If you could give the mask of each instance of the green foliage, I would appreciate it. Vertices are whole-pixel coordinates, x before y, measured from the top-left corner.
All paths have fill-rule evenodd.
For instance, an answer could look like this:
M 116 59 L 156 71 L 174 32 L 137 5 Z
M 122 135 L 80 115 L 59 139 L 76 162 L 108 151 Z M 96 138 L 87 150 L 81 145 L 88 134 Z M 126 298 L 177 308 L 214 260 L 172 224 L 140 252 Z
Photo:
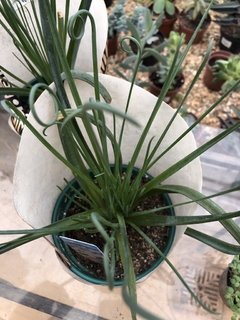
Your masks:
M 153 3 L 153 10 L 156 14 L 160 14 L 162 13 L 170 15 L 168 16 L 173 16 L 175 13 L 175 7 L 172 0 L 154 0 Z
M 161 42 L 153 48 L 151 48 L 151 43 L 157 39 L 159 39 L 158 30 L 159 24 L 160 26 L 161 17 L 155 21 L 153 18 L 151 12 L 148 8 L 141 6 L 137 6 L 134 10 L 133 14 L 127 19 L 127 23 L 128 29 L 131 33 L 131 35 L 135 40 L 131 39 L 130 42 L 130 46 L 126 45 L 126 41 L 122 41 L 121 45 L 128 55 L 115 69 L 116 74 L 125 79 L 129 80 L 119 68 L 119 67 L 125 70 L 130 70 L 134 73 L 135 66 L 139 49 L 142 53 L 142 59 L 150 56 L 154 57 L 158 61 L 162 61 L 162 57 L 161 53 L 165 47 L 166 41 Z M 142 64 L 139 67 L 138 71 L 145 72 L 149 72 L 153 71 L 156 67 L 148 67 Z M 148 82 L 140 81 L 136 80 L 135 84 L 136 83 L 141 86 L 148 86 Z M 137 42 L 139 44 L 136 44 L 135 39 Z
M 124 9 L 124 6 L 119 0 L 114 6 L 111 12 L 108 17 L 108 37 L 111 38 L 117 35 L 122 32 L 125 32 L 127 27 L 126 26 L 126 17 Z
M 32 14 L 21 4 L 18 5 L 18 10 L 16 10 L 16 4 L 14 5 L 11 0 L 3 0 L 0 4 L 0 14 L 5 18 L 0 20 L 0 25 L 8 34 L 10 36 L 21 56 L 20 62 L 32 73 L 34 79 L 40 82 L 43 82 L 49 85 L 54 81 L 49 67 L 45 49 L 46 45 L 45 38 L 40 24 L 36 5 L 36 1 L 31 0 L 30 2 Z M 67 55 L 69 65 L 74 66 L 76 57 L 76 50 L 78 50 L 80 39 L 76 41 L 68 37 L 69 11 L 69 1 L 66 1 L 65 8 L 65 15 L 63 16 L 56 11 L 56 7 L 53 0 L 49 9 L 54 18 L 55 25 L 61 42 Z M 21 95 L 21 94 L 25 95 L 24 91 L 27 89 L 29 95 L 29 84 L 25 83 L 23 79 L 19 79 L 14 73 L 7 70 L 1 64 L 0 69 L 4 71 L 8 75 L 27 86 L 24 88 L 18 88 L 18 94 Z M 79 34 L 84 25 L 86 17 L 82 17 L 83 24 L 77 22 L 74 31 Z M 79 9 L 89 9 L 91 1 L 84 1 L 79 5 Z
M 136 59 L 137 51 L 141 50 L 142 54 L 142 58 L 150 56 L 154 56 L 156 60 L 160 61 L 161 57 L 160 52 L 164 49 L 165 45 L 165 40 L 157 46 L 155 46 L 153 50 L 148 48 L 154 39 L 159 39 L 158 30 L 159 26 L 161 23 L 162 18 L 161 16 L 156 20 L 153 19 L 151 12 L 149 9 L 142 6 L 137 6 L 134 11 L 133 14 L 127 21 L 128 30 L 130 31 L 133 38 L 138 42 L 139 46 L 132 40 L 130 42 L 132 49 L 128 48 L 127 52 L 129 56 L 119 65 L 125 69 L 133 69 Z M 150 70 L 150 69 L 142 65 L 140 71 L 146 72 Z
M 156 78 L 155 77 L 156 82 L 157 84 L 157 82 L 162 85 L 166 80 L 174 60 L 177 51 L 178 51 L 184 40 L 184 37 L 179 34 L 178 32 L 172 31 L 170 33 L 169 39 L 166 45 L 166 54 L 163 59 L 161 63 L 158 64 L 158 68 L 155 72 Z M 179 69 L 177 74 L 172 83 L 171 87 L 174 87 L 177 79 L 182 72 L 182 69 Z
M 229 284 L 226 289 L 225 296 L 224 294 L 228 306 L 233 312 L 233 314 L 231 320 L 239 320 L 240 318 L 240 256 L 236 255 L 233 259 L 229 265 L 229 269 L 228 273 L 229 279 L 230 284 Z
M 233 86 L 240 78 L 240 55 L 235 55 L 237 56 L 232 56 L 227 60 L 217 60 L 214 65 L 213 67 L 214 71 L 214 75 L 216 79 L 223 80 L 224 82 L 222 86 L 222 91 L 225 92 L 229 90 L 229 88 Z M 240 90 L 240 86 L 239 85 L 236 89 L 236 90 Z
M 148 8 L 141 6 L 136 6 L 131 17 L 129 18 L 128 22 L 130 25 L 130 27 L 134 26 L 134 28 L 130 28 L 130 30 L 135 38 L 138 39 L 148 38 L 157 31 L 157 27 L 152 18 L 151 12 Z M 137 36 L 134 35 L 137 33 Z
M 137 2 L 146 7 L 148 7 L 153 6 L 153 10 L 155 14 L 164 14 L 164 15 L 168 14 L 169 16 L 173 16 L 175 13 L 175 7 L 173 3 L 173 0 L 138 0 Z
M 194 294 L 181 276 L 178 271 L 142 230 L 142 225 L 184 225 L 219 221 L 238 243 L 235 247 L 216 238 L 188 230 L 189 235 L 223 252 L 239 251 L 240 235 L 240 228 L 231 218 L 239 216 L 239 212 L 227 213 L 210 198 L 222 194 L 239 190 L 240 186 L 207 197 L 197 191 L 185 186 L 166 185 L 165 180 L 172 176 L 240 126 L 239 123 L 221 133 L 164 170 L 143 186 L 142 179 L 151 168 L 176 145 L 232 91 L 234 87 L 224 94 L 204 112 L 194 124 L 188 128 L 159 155 L 159 148 L 200 74 L 207 62 L 211 49 L 209 48 L 181 102 L 161 135 L 150 139 L 146 152 L 142 150 L 154 121 L 158 115 L 166 94 L 180 70 L 194 38 L 189 41 L 184 50 L 180 50 L 182 40 L 176 32 L 171 34 L 168 49 L 169 60 L 171 63 L 165 78 L 164 85 L 155 105 L 149 107 L 151 112 L 146 124 L 138 136 L 136 145 L 129 159 L 125 175 L 123 175 L 123 165 L 122 142 L 127 123 L 138 127 L 136 120 L 129 116 L 128 111 L 138 69 L 144 54 L 142 43 L 131 37 L 126 37 L 137 44 L 138 50 L 126 104 L 123 112 L 110 104 L 110 95 L 99 80 L 97 60 L 96 31 L 94 20 L 88 10 L 81 10 L 68 20 L 73 47 L 79 41 L 72 29 L 80 17 L 89 17 L 92 27 L 93 75 L 79 73 L 73 69 L 66 54 L 64 43 L 55 22 L 51 5 L 54 1 L 39 1 L 40 15 L 39 30 L 44 36 L 45 44 L 42 49 L 46 60 L 46 64 L 51 71 L 55 86 L 55 92 L 45 83 L 38 83 L 32 88 L 29 98 L 29 103 L 34 117 L 45 133 L 49 126 L 56 125 L 65 155 L 58 152 L 21 112 L 11 103 L 5 102 L 5 107 L 15 112 L 25 125 L 48 150 L 72 172 L 82 189 L 82 194 L 78 194 L 80 200 L 87 202 L 89 207 L 83 211 L 39 229 L 29 230 L 1 230 L 0 234 L 23 234 L 23 236 L 1 244 L 0 254 L 6 252 L 38 238 L 71 230 L 84 229 L 88 231 L 97 230 L 105 239 L 104 254 L 104 264 L 110 289 L 112 288 L 116 255 L 120 257 L 124 270 L 123 296 L 131 311 L 133 320 L 139 314 L 147 319 L 160 319 L 138 305 L 137 301 L 136 284 L 130 245 L 128 241 L 127 227 L 131 227 L 152 246 L 158 255 L 162 257 L 182 282 L 195 300 L 206 309 L 209 310 Z M 208 212 L 207 218 L 185 216 L 174 219 L 161 215 L 162 207 L 136 213 L 136 205 L 156 192 L 165 192 L 183 195 L 189 199 L 182 203 L 167 206 L 172 208 L 189 203 L 197 203 Z M 44 123 L 37 115 L 34 102 L 39 89 L 46 89 L 55 102 L 56 111 L 55 118 L 49 123 Z M 80 79 L 94 87 L 94 92 L 84 104 L 76 86 L 75 79 Z M 144 160 L 142 166 L 132 181 L 133 173 L 139 156 L 144 152 Z M 106 113 L 110 113 L 115 125 L 117 116 L 120 120 L 119 127 L 107 127 Z M 145 37 L 155 29 L 147 17 Z M 69 101 L 63 82 L 68 85 L 73 102 Z M 114 171 L 109 163 L 110 149 L 113 153 Z M 20 44 L 26 37 L 22 34 L 19 39 Z M 208 12 L 208 7 L 201 21 L 202 24 Z M 202 26 L 199 24 L 193 38 Z M 17 24 L 11 27 L 18 28 Z
M 203 15 L 205 12 L 209 4 L 209 1 L 207 0 L 188 0 L 185 5 L 184 10 L 184 12 L 186 12 L 189 18 L 194 21 L 199 20 Z

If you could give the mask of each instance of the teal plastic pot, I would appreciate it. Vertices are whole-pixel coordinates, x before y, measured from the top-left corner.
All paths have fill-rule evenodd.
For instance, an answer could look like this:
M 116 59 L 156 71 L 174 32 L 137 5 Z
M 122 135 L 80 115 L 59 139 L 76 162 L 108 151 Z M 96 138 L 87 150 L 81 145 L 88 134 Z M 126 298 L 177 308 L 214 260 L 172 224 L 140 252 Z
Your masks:
M 75 258 L 68 246 L 59 238 L 59 235 L 65 235 L 62 233 L 58 235 L 53 235 L 53 239 L 56 249 L 57 254 L 64 264 L 73 275 L 73 276 L 81 279 L 90 283 L 100 285 L 108 285 L 107 281 L 93 276 L 85 267 L 81 265 L 79 261 Z M 72 205 L 74 193 L 74 189 L 81 189 L 76 179 L 73 179 L 64 189 L 59 196 L 56 202 L 53 212 L 52 218 L 52 222 L 55 222 L 64 218 L 65 214 Z M 172 246 L 175 234 L 176 226 L 168 227 L 168 241 L 165 248 L 162 251 L 165 256 L 167 255 L 170 250 Z M 163 258 L 160 257 L 159 259 L 155 261 L 147 271 L 141 273 L 136 277 L 137 281 L 141 281 L 151 273 L 163 262 Z M 166 205 L 171 205 L 171 200 L 166 192 L 163 196 Z M 123 285 L 123 280 L 116 280 L 114 283 L 115 286 L 119 286 Z M 167 210 L 169 215 L 175 215 L 174 210 L 171 208 Z M 151 180 L 152 177 L 149 174 L 148 176 Z M 138 169 L 134 168 L 136 173 Z

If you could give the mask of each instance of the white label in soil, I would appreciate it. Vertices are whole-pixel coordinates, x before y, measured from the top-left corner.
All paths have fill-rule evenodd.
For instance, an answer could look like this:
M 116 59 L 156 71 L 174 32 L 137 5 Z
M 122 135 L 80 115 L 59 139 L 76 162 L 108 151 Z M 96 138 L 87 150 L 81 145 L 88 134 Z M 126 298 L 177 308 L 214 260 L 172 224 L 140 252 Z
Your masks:
M 223 37 L 221 38 L 221 42 L 226 48 L 230 48 L 232 44 L 232 42 Z
M 91 260 L 92 261 L 99 263 L 103 263 L 103 253 L 96 245 L 78 240 L 73 239 L 63 236 L 59 236 L 60 239 L 72 249 L 77 253 L 82 256 Z

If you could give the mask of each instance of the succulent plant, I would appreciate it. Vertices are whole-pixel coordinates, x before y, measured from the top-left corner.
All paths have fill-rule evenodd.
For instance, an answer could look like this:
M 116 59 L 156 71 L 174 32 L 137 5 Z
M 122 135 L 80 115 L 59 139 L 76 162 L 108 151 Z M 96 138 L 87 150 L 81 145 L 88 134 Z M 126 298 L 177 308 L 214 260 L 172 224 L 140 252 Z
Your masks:
M 163 62 L 159 63 L 158 68 L 158 69 L 155 73 L 156 76 L 155 81 L 157 80 L 159 84 L 163 84 L 166 80 L 168 74 L 173 62 L 174 58 L 179 46 L 179 43 L 183 43 L 183 39 L 178 32 L 172 31 L 171 31 L 168 42 L 167 41 L 166 48 L 166 54 L 164 58 Z M 173 88 L 178 78 L 182 71 L 180 68 L 172 84 Z
M 231 320 L 239 320 L 240 318 L 240 256 L 238 255 L 237 254 L 229 265 L 228 277 L 229 275 L 229 286 L 228 284 L 225 294 L 225 298 L 228 306 L 233 312 L 233 316 L 232 314 Z
M 164 13 L 165 14 L 169 14 L 167 15 L 173 16 L 175 13 L 175 7 L 173 3 L 173 0 L 154 0 L 153 3 L 153 11 L 158 14 Z
M 223 80 L 224 82 L 222 86 L 222 91 L 225 92 L 240 79 L 240 55 L 233 55 L 227 60 L 217 60 L 213 66 L 214 70 L 214 75 L 216 79 Z M 239 85 L 236 89 L 236 90 L 240 90 L 240 86 Z
M 120 33 L 126 31 L 126 17 L 124 9 L 124 4 L 121 0 L 117 2 L 113 8 L 112 12 L 109 14 L 108 19 L 108 37 L 111 38 Z
M 209 1 L 205 0 L 192 0 L 187 2 L 185 7 L 184 12 L 186 12 L 189 18 L 194 21 L 199 19 L 203 15 L 207 8 L 209 4 Z
M 150 7 L 153 6 L 153 9 L 154 13 L 159 14 L 164 13 L 162 14 L 167 14 L 171 16 L 175 14 L 175 7 L 173 3 L 173 0 L 137 0 L 139 1 L 137 2 L 146 7 Z
M 151 28 L 152 24 L 151 14 L 149 9 L 145 7 L 141 6 L 138 6 L 134 8 L 133 14 L 130 18 L 130 22 L 134 25 L 141 36 L 143 38 Z

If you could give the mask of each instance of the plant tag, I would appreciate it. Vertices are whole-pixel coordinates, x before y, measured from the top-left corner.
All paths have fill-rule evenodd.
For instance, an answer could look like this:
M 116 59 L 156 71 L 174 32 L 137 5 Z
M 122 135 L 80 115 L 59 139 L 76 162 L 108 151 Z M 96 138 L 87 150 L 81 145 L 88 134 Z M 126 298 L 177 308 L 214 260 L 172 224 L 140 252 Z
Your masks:
M 60 239 L 72 249 L 77 253 L 82 256 L 92 261 L 99 263 L 103 263 L 103 253 L 96 245 L 89 243 L 83 241 L 77 240 L 63 236 L 59 236 Z
M 232 44 L 232 42 L 223 37 L 222 36 L 221 42 L 225 47 L 230 48 Z

